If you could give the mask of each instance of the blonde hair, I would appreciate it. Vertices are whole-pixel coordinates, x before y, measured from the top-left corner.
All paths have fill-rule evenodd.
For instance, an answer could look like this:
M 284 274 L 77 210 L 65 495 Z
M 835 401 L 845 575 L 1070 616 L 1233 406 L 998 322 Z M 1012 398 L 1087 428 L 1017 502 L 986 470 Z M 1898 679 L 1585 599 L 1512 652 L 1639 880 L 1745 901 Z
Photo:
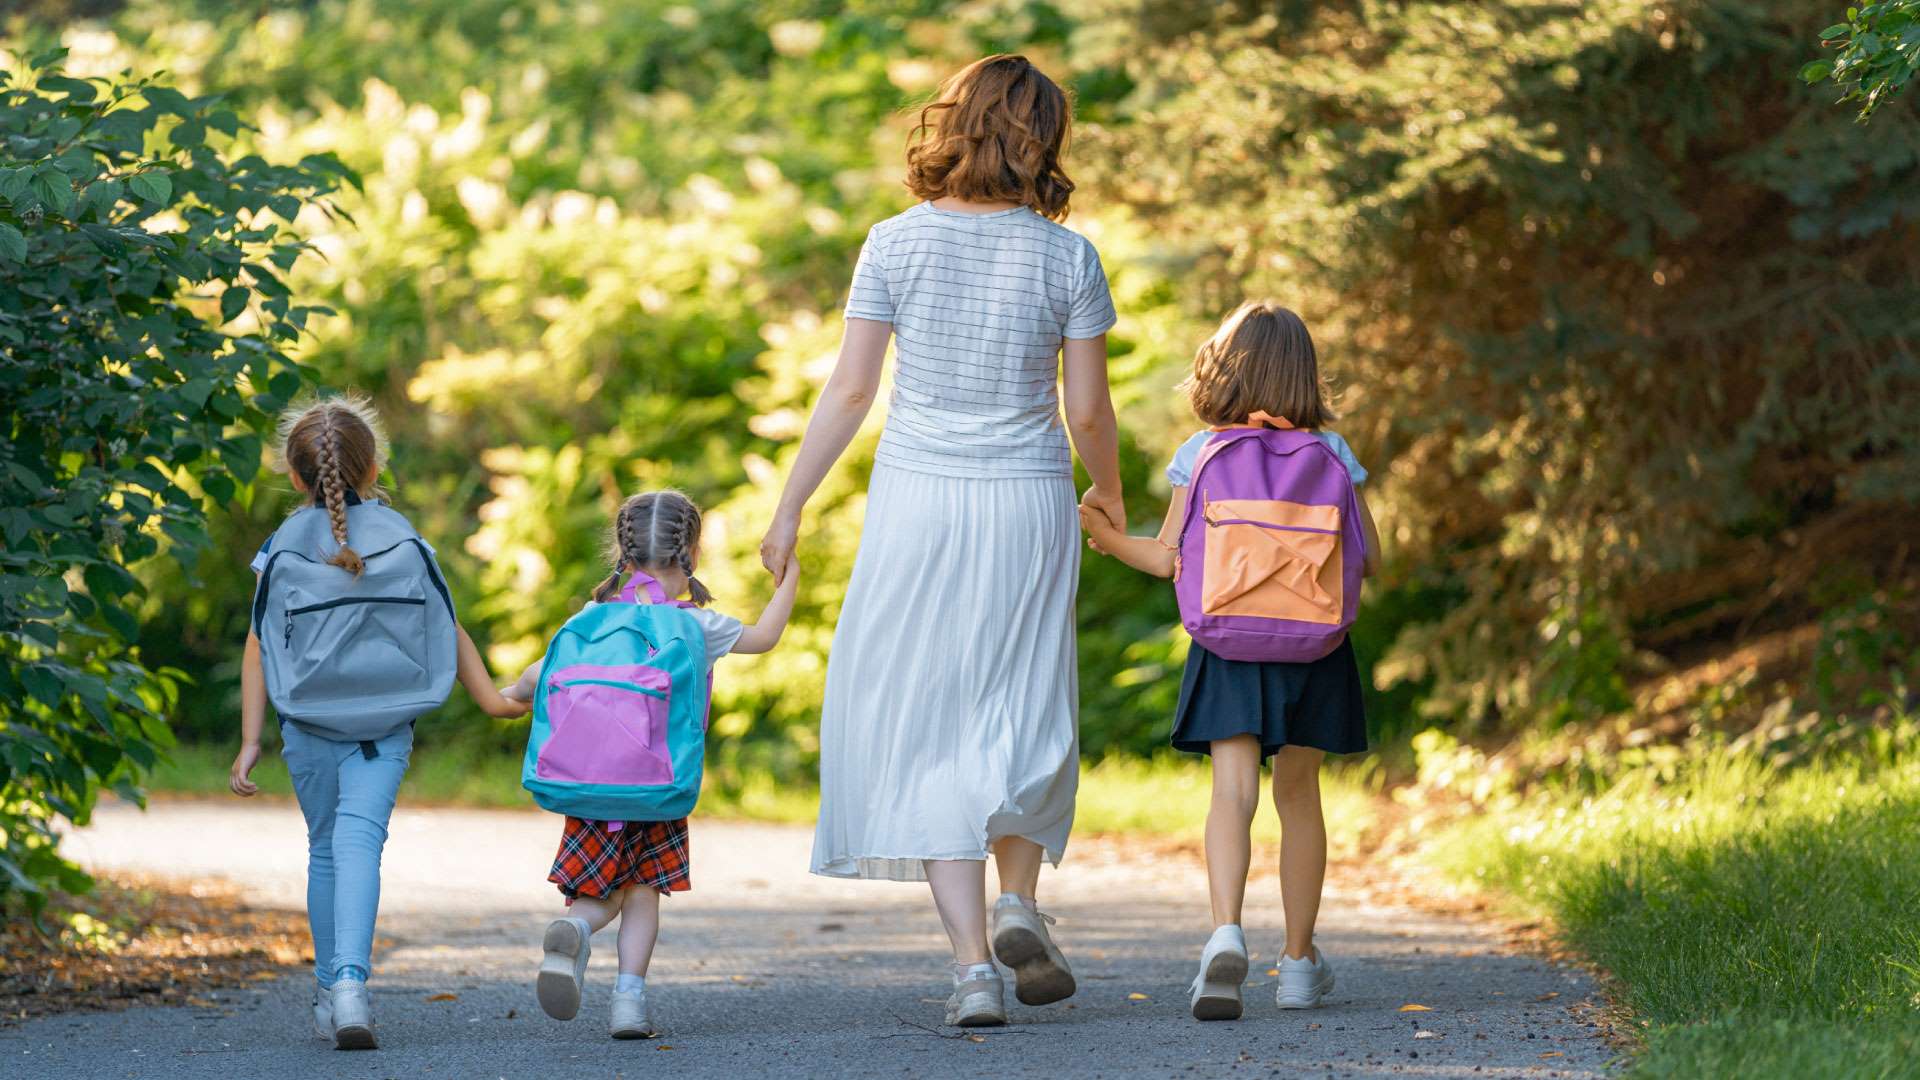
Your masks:
M 921 109 L 907 155 L 906 185 L 919 199 L 930 200 L 948 196 L 978 202 L 1011 201 L 1053 220 L 1065 219 L 1074 185 L 1059 161 L 1072 120 L 1068 96 L 1023 56 L 1001 54 L 977 60 L 943 82 L 936 99 Z
M 1284 419 L 1298 429 L 1317 429 L 1338 418 L 1330 403 L 1331 391 L 1319 374 L 1315 347 L 1310 332 L 1297 314 L 1271 300 L 1247 301 L 1228 315 L 1214 335 L 1197 350 L 1191 375 L 1181 385 L 1197 417 L 1212 427 L 1247 423 L 1257 412 Z
M 702 512 L 683 492 L 670 489 L 631 496 L 623 502 L 615 516 L 608 553 L 613 565 L 612 573 L 595 588 L 594 599 L 604 603 L 619 594 L 623 572 L 630 566 L 636 569 L 674 565 L 688 576 L 690 598 L 694 604 L 703 606 L 711 601 L 711 593 L 692 573 L 702 528 Z
M 361 497 L 376 497 L 379 489 L 370 482 L 364 491 L 359 485 L 385 468 L 388 448 L 376 414 L 364 396 L 339 394 L 286 410 L 280 419 L 278 456 L 283 467 L 303 484 L 313 503 L 324 507 L 331 521 L 332 535 L 340 548 L 329 562 L 358 576 L 364 569 L 363 559 L 348 544 L 346 493 L 351 488 Z

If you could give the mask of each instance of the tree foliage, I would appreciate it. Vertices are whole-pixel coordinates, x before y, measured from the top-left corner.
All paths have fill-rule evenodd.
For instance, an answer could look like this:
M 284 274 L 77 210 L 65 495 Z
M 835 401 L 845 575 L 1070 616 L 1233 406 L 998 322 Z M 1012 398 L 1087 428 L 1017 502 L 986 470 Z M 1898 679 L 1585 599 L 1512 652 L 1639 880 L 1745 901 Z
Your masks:
M 325 383 L 372 392 L 394 436 L 398 501 L 440 548 L 468 624 L 503 673 L 529 661 L 600 576 L 604 526 L 622 494 L 669 483 L 710 510 L 703 575 L 725 609 L 749 615 L 771 588 L 752 553 L 839 335 L 838 307 L 865 227 L 908 204 L 899 181 L 909 106 L 950 69 L 986 51 L 1023 50 L 1076 90 L 1074 217 L 1102 250 L 1123 320 L 1110 338 L 1128 492 L 1142 524 L 1162 511 L 1164 458 L 1194 426 L 1173 388 L 1218 317 L 1251 292 L 1279 295 L 1315 328 L 1391 550 L 1354 634 L 1387 724 L 1404 712 L 1490 731 L 1611 711 L 1650 667 L 1841 595 L 1890 568 L 1885 532 L 1913 519 L 1915 359 L 1903 325 L 1917 285 L 1909 188 L 1920 148 L 1910 112 L 1884 109 L 1870 136 L 1792 77 L 1818 28 L 1783 0 L 1520 0 L 1499 4 L 983 0 L 958 6 L 923 0 L 699 0 L 669 5 L 470 0 L 268 2 L 138 0 L 85 34 L 97 64 L 170 67 L 258 118 L 232 145 L 275 161 L 333 149 L 367 181 L 340 197 L 358 226 L 302 215 L 324 258 L 296 267 L 293 287 L 338 309 L 296 353 Z M 727 660 L 714 710 L 716 782 L 807 778 L 827 647 L 859 533 L 871 428 L 814 503 L 795 627 L 774 654 Z M 1162 747 L 1185 642 L 1165 585 L 1089 558 L 1080 595 L 1084 749 L 1094 755 Z M 283 489 L 216 514 L 197 586 L 156 567 L 138 611 L 150 655 L 202 676 L 175 716 L 185 736 L 230 739 L 251 554 L 288 501 Z M 420 726 L 429 753 L 464 743 L 507 771 L 524 729 L 455 707 Z
M 1845 89 L 1842 101 L 1860 101 L 1859 119 L 1866 121 L 1883 102 L 1897 94 L 1920 68 L 1920 0 L 1887 0 L 1847 8 L 1844 21 L 1822 30 L 1819 40 L 1838 51 L 1833 58 L 1810 61 L 1800 73 L 1809 84 L 1830 80 Z
M 240 132 L 241 120 L 216 97 L 190 97 L 150 78 L 84 79 L 61 73 L 58 51 L 0 71 L 0 386 L 7 438 L 0 450 L 0 804 L 0 899 L 19 894 L 37 906 L 49 884 L 77 891 L 86 878 L 57 856 L 54 816 L 82 825 L 103 786 L 137 800 L 139 777 L 173 741 L 167 725 L 184 672 L 149 663 L 139 647 L 142 584 L 132 570 L 163 552 L 188 563 L 205 542 L 203 503 L 232 501 L 259 469 L 268 417 L 302 382 L 284 352 L 316 309 L 296 303 L 283 277 L 305 248 L 281 227 L 345 175 L 326 157 L 283 168 L 253 156 L 227 157 L 208 143 Z

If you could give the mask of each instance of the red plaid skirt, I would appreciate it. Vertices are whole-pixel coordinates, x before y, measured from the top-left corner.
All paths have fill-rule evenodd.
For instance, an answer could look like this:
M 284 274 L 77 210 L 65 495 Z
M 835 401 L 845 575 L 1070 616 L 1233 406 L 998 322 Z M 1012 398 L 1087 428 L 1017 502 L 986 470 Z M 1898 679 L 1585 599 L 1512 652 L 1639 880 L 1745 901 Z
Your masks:
M 562 841 L 549 877 L 570 900 L 579 896 L 602 898 L 630 885 L 645 884 L 665 894 L 690 889 L 688 826 L 686 819 L 664 822 L 627 822 L 619 830 L 609 831 L 606 823 L 567 816 Z

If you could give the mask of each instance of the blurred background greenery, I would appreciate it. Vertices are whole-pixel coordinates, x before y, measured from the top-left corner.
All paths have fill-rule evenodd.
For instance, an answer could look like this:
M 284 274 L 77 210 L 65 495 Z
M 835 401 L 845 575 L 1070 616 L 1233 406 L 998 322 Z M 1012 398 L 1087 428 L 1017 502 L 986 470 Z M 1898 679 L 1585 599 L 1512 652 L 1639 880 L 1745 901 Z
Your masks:
M 1213 321 L 1245 295 L 1273 294 L 1305 315 L 1343 392 L 1341 429 L 1368 465 L 1390 556 L 1355 632 L 1370 686 L 1370 722 L 1389 765 L 1408 763 L 1411 733 L 1432 726 L 1484 743 L 1593 730 L 1624 740 L 1744 727 L 1781 699 L 1845 720 L 1863 692 L 1914 661 L 1918 375 L 1911 335 L 1920 286 L 1911 203 L 1920 139 L 1910 102 L 1884 106 L 1869 129 L 1796 78 L 1824 21 L 1804 4 L 1635 1 L 1462 4 L 719 0 L 693 2 L 42 0 L 3 24 L 13 54 L 65 43 L 71 75 L 160 70 L 189 94 L 220 90 L 250 123 L 233 146 L 278 160 L 334 151 L 365 180 L 340 200 L 353 222 L 308 213 L 298 224 L 323 256 L 296 267 L 295 291 L 337 310 L 299 350 L 326 386 L 370 392 L 390 426 L 399 505 L 439 547 L 466 623 L 502 675 L 518 671 L 602 575 L 603 529 L 621 494 L 672 483 L 710 509 L 706 572 L 723 608 L 750 614 L 770 588 L 751 554 L 840 331 L 837 311 L 864 229 L 909 202 L 899 180 L 909 107 L 959 64 L 987 51 L 1022 50 L 1072 88 L 1079 106 L 1069 165 L 1080 185 L 1071 222 L 1101 247 L 1123 317 L 1111 340 L 1130 503 L 1143 524 L 1161 513 L 1163 460 L 1193 423 L 1172 389 Z M 815 503 L 796 629 L 774 655 L 729 661 L 717 690 L 712 771 L 722 793 L 810 784 L 824 658 L 858 534 L 871 430 Z M 142 657 L 189 673 L 173 722 L 185 743 L 232 743 L 251 554 L 290 504 L 284 481 L 261 481 L 213 518 L 214 551 L 190 572 L 167 560 L 146 564 Z M 1166 587 L 1090 558 L 1081 588 L 1084 753 L 1092 760 L 1150 755 L 1163 745 L 1185 643 Z M 525 724 L 490 720 L 459 700 L 421 727 L 422 747 L 510 781 Z

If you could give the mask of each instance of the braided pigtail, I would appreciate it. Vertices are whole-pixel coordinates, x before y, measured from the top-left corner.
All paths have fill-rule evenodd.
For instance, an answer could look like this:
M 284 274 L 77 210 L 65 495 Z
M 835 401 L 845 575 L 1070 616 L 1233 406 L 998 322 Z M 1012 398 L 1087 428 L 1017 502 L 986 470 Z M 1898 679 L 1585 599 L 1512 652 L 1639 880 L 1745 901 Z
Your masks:
M 676 567 L 687 576 L 689 594 L 694 604 L 703 606 L 713 600 L 709 589 L 692 574 L 701 531 L 701 512 L 685 495 L 674 490 L 640 494 L 625 500 L 616 516 L 609 556 L 614 565 L 613 574 L 596 589 L 595 598 L 604 602 L 618 593 L 621 576 L 630 569 Z
M 330 519 L 332 535 L 340 548 L 328 562 L 357 576 L 364 571 L 364 561 L 349 545 L 348 523 L 346 512 L 346 481 L 342 476 L 339 448 L 339 433 L 330 419 L 318 432 L 317 462 L 320 496 Z

